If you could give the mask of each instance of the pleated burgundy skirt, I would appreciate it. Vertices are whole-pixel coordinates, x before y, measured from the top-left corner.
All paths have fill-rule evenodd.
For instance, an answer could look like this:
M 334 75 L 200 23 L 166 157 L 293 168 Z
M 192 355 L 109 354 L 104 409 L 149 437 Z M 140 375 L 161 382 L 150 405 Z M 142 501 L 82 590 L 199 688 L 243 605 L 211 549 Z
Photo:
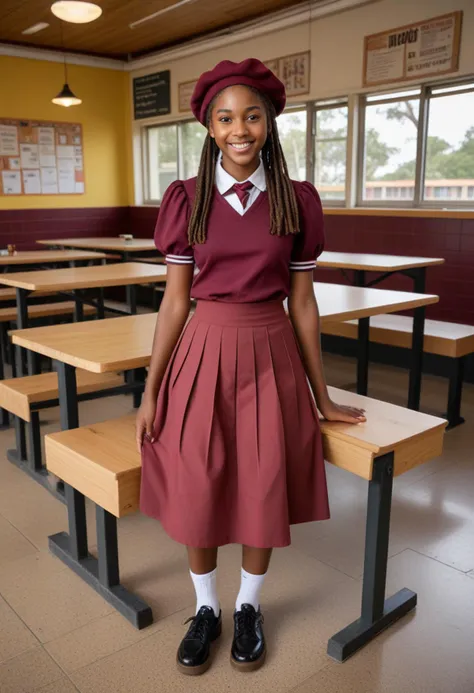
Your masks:
M 141 511 L 161 521 L 170 538 L 188 546 L 206 548 L 236 543 L 262 548 L 289 546 L 291 524 L 328 519 L 329 513 L 326 480 L 318 416 L 303 366 L 293 329 L 281 302 L 242 304 L 200 301 L 194 315 L 187 325 L 171 358 L 159 392 L 154 429 L 154 444 L 145 437 L 142 453 Z

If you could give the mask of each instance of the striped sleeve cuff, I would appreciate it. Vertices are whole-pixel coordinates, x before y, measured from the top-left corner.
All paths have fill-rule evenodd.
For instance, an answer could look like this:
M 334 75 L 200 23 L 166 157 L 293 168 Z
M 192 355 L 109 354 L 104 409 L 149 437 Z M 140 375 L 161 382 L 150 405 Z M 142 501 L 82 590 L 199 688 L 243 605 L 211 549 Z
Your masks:
M 166 255 L 165 262 L 166 260 L 166 264 L 174 264 L 185 265 L 189 264 L 190 265 L 194 264 L 194 258 L 195 257 L 191 256 Z
M 317 265 L 316 260 L 308 261 L 299 262 L 291 261 L 289 267 L 290 271 L 310 271 L 315 269 Z

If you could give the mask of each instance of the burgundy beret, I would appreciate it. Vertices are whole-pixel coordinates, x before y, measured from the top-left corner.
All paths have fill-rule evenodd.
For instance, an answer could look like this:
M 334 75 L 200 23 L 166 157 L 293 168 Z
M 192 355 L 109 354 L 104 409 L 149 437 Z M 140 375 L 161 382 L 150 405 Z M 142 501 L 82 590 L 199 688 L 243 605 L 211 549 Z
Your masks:
M 196 119 L 206 126 L 206 116 L 207 110 L 214 97 L 222 90 L 232 85 L 245 85 L 256 89 L 266 95 L 273 104 L 277 115 L 283 111 L 286 103 L 285 86 L 259 59 L 249 58 L 239 63 L 226 60 L 218 63 L 213 70 L 203 73 L 195 86 L 191 100 L 191 108 Z

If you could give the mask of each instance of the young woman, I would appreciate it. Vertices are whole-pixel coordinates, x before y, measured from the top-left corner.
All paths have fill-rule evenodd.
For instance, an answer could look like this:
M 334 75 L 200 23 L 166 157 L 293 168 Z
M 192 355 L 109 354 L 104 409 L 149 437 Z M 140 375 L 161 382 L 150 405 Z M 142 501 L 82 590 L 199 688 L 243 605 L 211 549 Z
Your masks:
M 263 664 L 266 652 L 259 598 L 273 548 L 290 545 L 290 524 L 328 519 L 329 511 L 319 423 L 311 389 L 322 417 L 356 424 L 364 420 L 363 411 L 336 405 L 328 396 L 321 359 L 318 311 L 312 284 L 315 261 L 323 247 L 323 219 L 319 196 L 312 184 L 290 181 L 277 130 L 276 118 L 283 110 L 286 99 L 283 85 L 258 59 L 248 59 L 238 64 L 227 60 L 201 76 L 193 94 L 191 110 L 208 131 L 197 178 L 172 183 L 164 195 L 155 232 L 156 247 L 165 254 L 168 266 L 166 291 L 160 309 L 145 392 L 137 418 L 137 444 L 142 453 L 141 510 L 160 521 L 171 538 L 187 546 L 191 574 L 197 597 L 196 613 L 177 653 L 178 668 L 185 674 L 202 674 L 210 665 L 210 644 L 221 634 L 221 612 L 216 589 L 217 549 L 226 543 L 243 545 L 241 584 L 235 607 L 231 663 L 242 671 L 255 670 Z M 190 310 L 190 296 L 198 301 L 195 313 L 185 328 Z M 288 297 L 288 316 L 282 302 Z

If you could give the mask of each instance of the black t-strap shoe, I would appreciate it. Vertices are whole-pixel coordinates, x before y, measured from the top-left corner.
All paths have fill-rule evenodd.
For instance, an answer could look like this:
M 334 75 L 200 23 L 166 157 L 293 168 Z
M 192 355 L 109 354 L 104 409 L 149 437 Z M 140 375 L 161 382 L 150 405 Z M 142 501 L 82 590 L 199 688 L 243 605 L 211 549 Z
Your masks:
M 263 616 L 260 611 L 257 612 L 253 606 L 249 604 L 243 604 L 240 610 L 234 612 L 234 635 L 231 653 L 231 662 L 234 667 L 242 671 L 254 671 L 260 668 L 264 664 L 266 653 L 266 648 L 263 630 Z
M 195 616 L 188 619 L 185 623 L 191 623 L 187 633 L 180 644 L 177 655 L 177 664 L 178 668 L 183 674 L 190 675 L 201 675 L 208 669 L 211 663 L 210 655 L 211 643 L 221 635 L 222 627 L 221 611 L 218 617 L 216 617 L 212 608 L 208 606 L 203 606 Z

